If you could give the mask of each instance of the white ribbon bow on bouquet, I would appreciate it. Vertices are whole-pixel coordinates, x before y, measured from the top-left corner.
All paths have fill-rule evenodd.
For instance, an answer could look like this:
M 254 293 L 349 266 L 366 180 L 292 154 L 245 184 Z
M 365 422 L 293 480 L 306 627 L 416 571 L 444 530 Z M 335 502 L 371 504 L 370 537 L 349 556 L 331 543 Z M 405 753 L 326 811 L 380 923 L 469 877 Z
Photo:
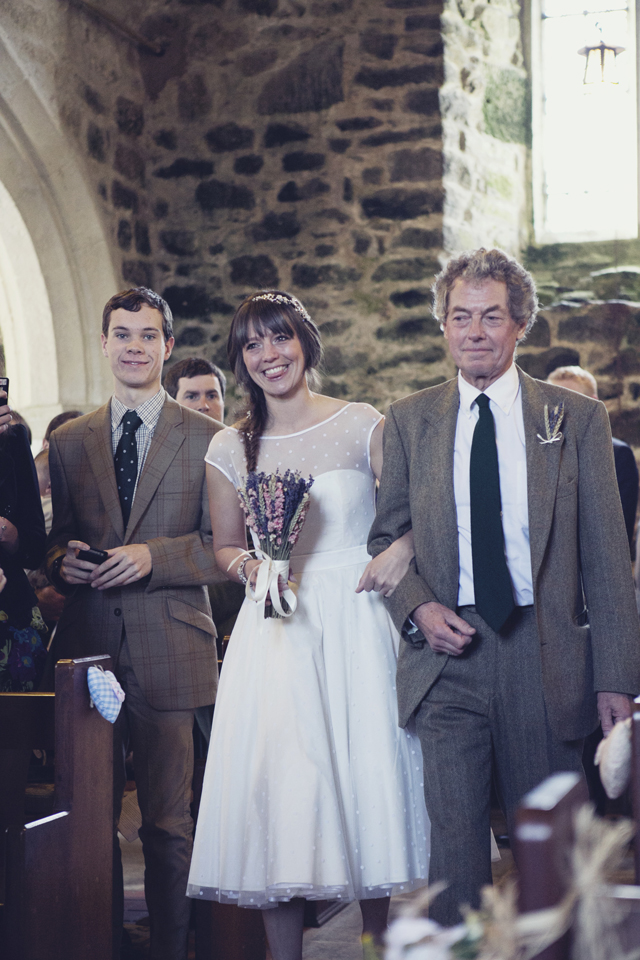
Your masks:
M 256 557 L 261 560 L 258 570 L 255 589 L 253 591 L 248 581 L 245 590 L 248 597 L 253 600 L 264 610 L 268 596 L 274 608 L 280 616 L 284 618 L 292 615 L 297 606 L 297 597 L 293 590 L 288 586 L 280 593 L 278 582 L 281 575 L 288 585 L 289 573 L 289 560 L 276 560 L 267 556 L 256 548 Z M 286 612 L 282 604 L 281 599 L 285 599 L 289 608 Z

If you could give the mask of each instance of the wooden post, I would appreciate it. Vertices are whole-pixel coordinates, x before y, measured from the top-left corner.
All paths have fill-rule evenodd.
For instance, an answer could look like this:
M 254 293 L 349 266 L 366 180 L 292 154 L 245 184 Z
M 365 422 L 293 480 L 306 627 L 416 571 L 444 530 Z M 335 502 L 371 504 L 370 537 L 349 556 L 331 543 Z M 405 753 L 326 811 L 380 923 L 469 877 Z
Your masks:
M 522 913 L 555 906 L 562 900 L 570 882 L 568 856 L 574 840 L 573 818 L 576 810 L 589 799 L 585 779 L 577 773 L 569 772 L 554 774 L 524 797 L 516 815 L 515 844 L 514 852 L 519 874 L 519 908 Z M 536 956 L 535 960 L 568 960 L 570 948 L 569 932 Z
M 636 709 L 632 715 L 632 754 L 631 787 L 633 817 L 636 827 L 636 834 L 634 838 L 634 854 L 635 880 L 636 884 L 640 884 L 640 836 L 638 832 L 640 828 L 640 712 Z
M 92 664 L 110 668 L 109 656 L 59 662 L 56 668 L 56 693 L 52 694 L 0 694 L 0 748 L 27 749 L 51 747 L 52 717 L 55 707 L 55 768 L 56 784 L 53 814 L 27 823 L 12 822 L 4 827 L 0 866 L 3 875 L 0 932 L 4 960 L 111 960 L 113 733 L 111 724 L 91 708 L 86 673 Z

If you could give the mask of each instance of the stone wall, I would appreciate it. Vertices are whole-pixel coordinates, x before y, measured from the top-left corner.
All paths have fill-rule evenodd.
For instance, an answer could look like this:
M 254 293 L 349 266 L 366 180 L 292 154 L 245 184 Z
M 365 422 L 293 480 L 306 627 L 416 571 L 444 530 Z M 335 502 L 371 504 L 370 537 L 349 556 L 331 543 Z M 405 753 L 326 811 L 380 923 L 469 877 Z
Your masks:
M 176 359 L 194 352 L 226 365 L 225 342 L 231 315 L 242 296 L 259 286 L 280 286 L 300 295 L 323 330 L 326 347 L 325 390 L 338 396 L 371 400 L 384 409 L 389 401 L 454 374 L 430 308 L 429 286 L 444 254 L 469 246 L 496 243 L 515 253 L 525 247 L 529 225 L 526 203 L 528 97 L 516 0 L 445 0 L 444 9 L 438 0 L 110 0 L 108 12 L 164 49 L 161 57 L 141 48 L 77 3 L 42 0 L 3 0 L 0 32 L 52 119 L 74 147 L 100 209 L 122 284 L 149 283 L 168 298 L 176 315 Z M 618 434 L 639 445 L 640 369 L 636 370 L 640 242 L 526 248 L 525 261 L 538 280 L 545 311 L 520 355 L 524 367 L 540 377 L 560 362 L 579 361 L 597 374 Z
M 449 254 L 482 246 L 498 246 L 516 256 L 527 242 L 529 231 L 527 212 L 527 144 L 530 133 L 528 82 L 523 60 L 518 0 L 446 0 L 442 19 L 445 59 L 445 81 L 440 93 L 443 127 L 445 163 L 444 247 Z
M 597 377 L 600 398 L 605 401 L 610 413 L 614 435 L 631 444 L 640 456 L 640 241 L 611 242 L 562 244 L 528 248 L 523 259 L 535 277 L 543 310 L 520 357 L 521 366 L 534 376 L 544 378 L 558 365 L 578 364 L 588 369 Z
M 440 0 L 112 0 L 109 12 L 165 49 L 161 57 L 140 48 L 77 3 L 7 0 L 0 23 L 40 96 L 77 149 L 98 198 L 123 284 L 150 284 L 169 300 L 176 316 L 176 357 L 200 353 L 226 366 L 225 341 L 231 316 L 240 298 L 257 287 L 278 286 L 300 295 L 322 328 L 326 344 L 325 390 L 338 396 L 368 399 L 384 406 L 390 399 L 442 379 L 451 372 L 430 309 L 429 287 L 443 248 L 442 130 L 438 93 L 444 70 Z
M 580 301 L 575 299 L 562 301 L 541 310 L 538 319 L 525 343 L 519 352 L 518 362 L 525 371 L 536 378 L 544 379 L 557 367 L 567 365 L 580 365 L 593 373 L 598 383 L 599 397 L 605 402 L 610 414 L 613 434 L 629 443 L 640 453 L 640 302 L 621 300 Z M 611 274 L 604 274 L 602 287 L 611 282 Z
M 524 250 L 523 262 L 536 278 L 540 300 L 546 305 L 564 299 L 586 300 L 604 298 L 634 300 L 640 300 L 640 240 L 565 244 L 552 244 L 541 246 L 530 246 Z

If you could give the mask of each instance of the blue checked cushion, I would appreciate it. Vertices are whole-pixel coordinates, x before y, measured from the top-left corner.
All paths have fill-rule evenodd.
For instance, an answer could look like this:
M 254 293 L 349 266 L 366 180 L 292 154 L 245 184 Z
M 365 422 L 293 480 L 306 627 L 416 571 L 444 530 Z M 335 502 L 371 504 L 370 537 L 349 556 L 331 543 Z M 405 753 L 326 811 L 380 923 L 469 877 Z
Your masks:
M 100 714 L 111 723 L 115 723 L 121 709 L 121 705 L 125 698 L 125 693 L 112 672 L 106 671 L 101 667 L 91 666 L 87 672 L 87 679 L 91 700 L 91 705 L 96 707 Z

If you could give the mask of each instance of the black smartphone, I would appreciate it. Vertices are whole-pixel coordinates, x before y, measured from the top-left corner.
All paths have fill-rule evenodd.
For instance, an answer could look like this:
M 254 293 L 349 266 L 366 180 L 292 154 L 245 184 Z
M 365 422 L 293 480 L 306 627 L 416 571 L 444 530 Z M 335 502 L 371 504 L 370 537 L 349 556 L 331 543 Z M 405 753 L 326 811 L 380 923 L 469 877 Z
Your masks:
M 77 556 L 78 559 L 99 565 L 108 559 L 108 555 L 107 551 L 91 548 L 87 549 L 89 550 L 80 550 Z
M 8 400 L 9 388 L 9 378 L 5 377 L 0 377 L 0 390 L 3 390 L 7 393 L 7 397 L 5 398 L 0 397 L 0 406 L 7 405 Z

